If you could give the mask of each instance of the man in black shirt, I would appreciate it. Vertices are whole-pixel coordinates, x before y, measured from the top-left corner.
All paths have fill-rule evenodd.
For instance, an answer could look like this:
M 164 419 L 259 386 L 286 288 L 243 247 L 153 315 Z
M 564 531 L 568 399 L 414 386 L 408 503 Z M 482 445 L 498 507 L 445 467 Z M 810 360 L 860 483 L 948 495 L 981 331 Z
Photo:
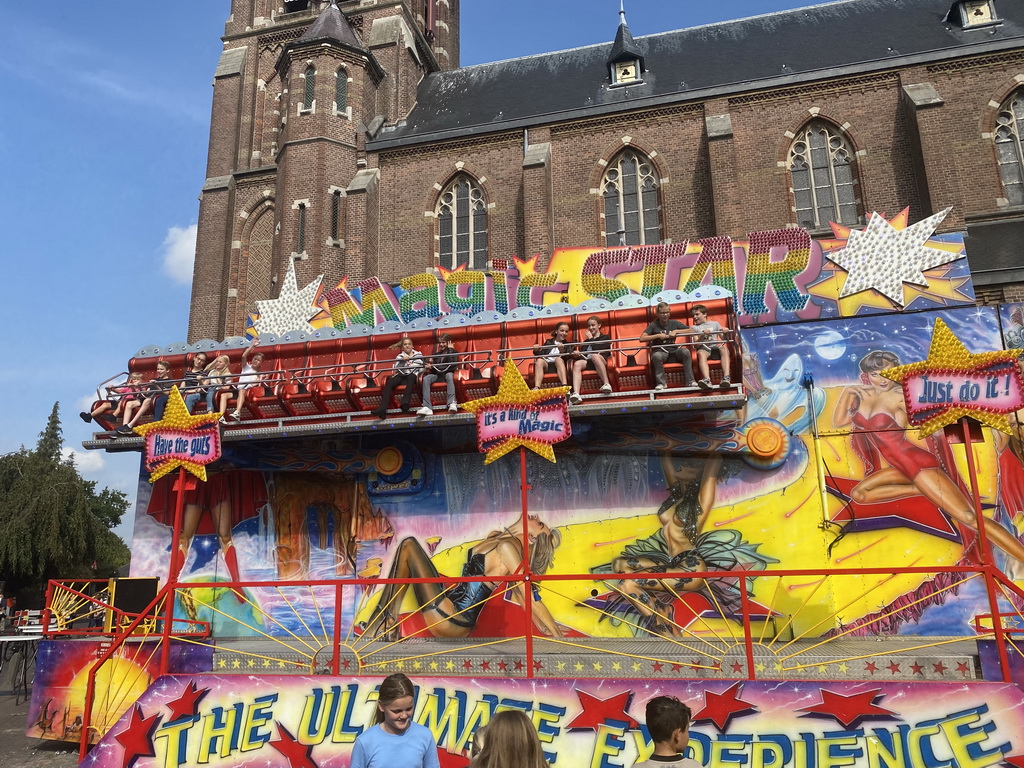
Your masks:
M 666 389 L 666 383 L 664 367 L 666 361 L 679 362 L 685 367 L 685 387 L 694 387 L 694 379 L 691 356 L 689 347 L 679 345 L 678 337 L 694 333 L 684 323 L 670 318 L 670 306 L 663 302 L 656 306 L 656 320 L 647 327 L 639 340 L 650 345 L 650 355 L 656 390 Z

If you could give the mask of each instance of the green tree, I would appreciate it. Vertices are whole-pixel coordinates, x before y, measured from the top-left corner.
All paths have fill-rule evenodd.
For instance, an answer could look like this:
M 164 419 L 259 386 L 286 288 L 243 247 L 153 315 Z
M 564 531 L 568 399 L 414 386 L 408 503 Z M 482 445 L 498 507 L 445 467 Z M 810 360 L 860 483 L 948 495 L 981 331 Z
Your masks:
M 61 458 L 63 442 L 59 416 L 59 404 L 55 404 L 46 425 L 34 450 L 21 449 L 0 457 L 0 578 L 6 578 L 9 587 L 43 586 L 48 579 L 68 578 L 108 577 L 129 561 L 128 548 L 111 530 L 120 520 L 128 506 L 125 494 L 107 489 L 96 492 L 95 483 L 83 479 L 71 458 Z

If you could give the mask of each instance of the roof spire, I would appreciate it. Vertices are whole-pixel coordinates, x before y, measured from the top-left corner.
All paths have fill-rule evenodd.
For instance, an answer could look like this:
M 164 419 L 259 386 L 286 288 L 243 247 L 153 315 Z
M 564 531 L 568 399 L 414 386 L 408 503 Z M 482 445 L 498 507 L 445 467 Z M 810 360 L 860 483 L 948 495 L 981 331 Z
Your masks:
M 634 40 L 627 24 L 624 5 L 624 0 L 620 0 L 620 22 L 608 61 L 609 65 L 624 60 L 638 60 L 641 71 L 646 70 L 643 52 Z

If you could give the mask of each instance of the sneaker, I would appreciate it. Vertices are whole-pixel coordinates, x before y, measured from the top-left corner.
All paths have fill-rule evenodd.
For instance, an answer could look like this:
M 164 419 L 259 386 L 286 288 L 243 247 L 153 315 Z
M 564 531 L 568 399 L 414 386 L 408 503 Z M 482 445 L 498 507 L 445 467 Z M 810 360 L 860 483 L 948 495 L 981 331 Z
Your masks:
M 373 412 L 375 417 L 378 419 L 386 419 L 388 415 L 386 410 L 378 410 Z
M 654 390 L 656 391 L 660 391 L 666 389 L 666 385 L 662 383 L 660 383 L 655 385 Z
M 731 387 L 731 381 L 729 377 L 725 377 L 720 381 L 719 386 L 723 389 L 727 389 Z
M 92 423 L 92 418 L 91 413 L 82 411 L 79 415 L 82 420 L 87 423 Z
M 240 421 L 240 412 L 237 410 L 231 412 L 230 417 L 231 420 L 236 422 Z
M 697 382 L 698 386 L 703 390 L 707 391 L 712 389 L 712 385 L 709 379 L 705 378 Z
M 452 403 L 448 405 L 448 411 L 451 413 L 457 413 L 459 409 L 459 407 L 457 403 Z
M 583 401 L 582 397 L 578 394 L 574 392 L 570 394 L 568 399 L 571 404 L 576 405 L 581 404 Z
M 608 394 L 612 393 L 613 389 L 610 384 L 603 384 L 600 389 L 599 392 L 603 394 Z
M 427 417 L 433 415 L 433 409 L 429 406 L 424 406 L 419 409 L 416 412 L 417 415 Z
M 126 424 L 117 427 L 116 432 L 120 435 L 133 435 L 134 431 L 133 428 Z

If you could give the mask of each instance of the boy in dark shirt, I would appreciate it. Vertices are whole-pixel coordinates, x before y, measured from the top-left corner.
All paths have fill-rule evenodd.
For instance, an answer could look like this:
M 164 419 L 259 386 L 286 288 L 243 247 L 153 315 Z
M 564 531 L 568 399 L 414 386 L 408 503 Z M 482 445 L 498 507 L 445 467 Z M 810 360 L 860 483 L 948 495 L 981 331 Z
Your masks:
M 690 349 L 686 346 L 679 346 L 678 337 L 694 333 L 683 323 L 670 317 L 671 311 L 667 303 L 662 302 L 656 306 L 656 320 L 647 327 L 639 340 L 650 345 L 650 355 L 656 390 L 662 390 L 666 388 L 664 365 L 668 361 L 680 362 L 684 367 L 686 387 L 694 387 L 694 379 Z

